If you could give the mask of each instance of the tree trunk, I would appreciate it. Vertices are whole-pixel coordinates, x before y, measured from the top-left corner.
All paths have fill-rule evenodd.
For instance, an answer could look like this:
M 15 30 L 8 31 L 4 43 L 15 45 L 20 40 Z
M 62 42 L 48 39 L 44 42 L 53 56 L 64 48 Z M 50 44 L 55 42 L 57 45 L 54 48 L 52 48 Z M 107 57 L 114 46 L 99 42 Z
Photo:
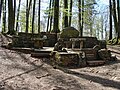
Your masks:
M 57 42 L 57 34 L 59 31 L 59 0 L 54 0 L 54 17 L 53 30 L 54 34 L 55 32 L 56 37 L 55 38 L 55 42 Z
M 52 10 L 52 15 L 50 17 L 50 25 L 49 32 L 51 32 L 51 30 L 53 22 L 52 22 L 54 14 L 53 16 L 54 9 L 53 11 L 54 4 L 54 0 L 52 0 L 52 8 L 51 6 Z
M 83 36 L 83 30 L 84 18 L 84 0 L 82 0 L 82 16 L 81 29 L 81 36 Z
M 16 7 L 16 0 L 14 0 L 14 28 L 15 26 L 15 19 Z
M 94 23 L 90 22 L 90 35 L 92 38 L 93 34 L 93 24 Z M 91 19 L 90 19 L 91 21 L 93 20 Z
M 112 8 L 113 14 L 112 12 L 114 21 L 114 27 L 117 34 L 118 36 L 118 24 L 117 17 L 116 8 L 116 4 L 115 0 L 113 0 L 113 10 Z
M 17 11 L 17 16 L 16 27 L 16 31 L 18 31 L 18 26 L 19 18 L 19 14 L 20 10 L 21 0 L 19 0 L 19 3 Z
M 6 32 L 6 0 L 5 0 L 3 4 L 3 25 L 2 32 Z
M 49 11 L 47 24 L 47 31 L 46 29 L 47 33 L 49 30 L 49 25 L 50 21 L 51 11 Z M 51 10 L 51 6 L 52 0 L 50 0 L 49 6 L 49 10 Z
M 78 0 L 78 8 L 79 12 L 78 17 L 78 26 L 80 34 L 80 36 L 82 36 L 82 32 L 81 30 L 82 24 L 81 26 L 82 18 L 82 10 L 80 9 L 82 9 L 81 5 L 82 7 L 81 0 Z
M 69 19 L 69 28 L 71 26 L 72 14 L 72 6 L 73 2 L 74 1 L 70 0 L 70 7 L 69 14 L 70 12 Z
M 120 1 L 118 0 L 117 1 L 117 6 L 118 18 L 118 38 L 120 38 Z
M 2 9 L 3 1 L 5 0 L 1 0 L 0 5 L 0 23 L 1 21 L 1 17 Z
M 32 24 L 32 33 L 34 33 L 34 24 L 35 14 L 35 10 L 36 0 L 34 0 L 33 7 L 33 11 Z
M 28 26 L 29 19 L 29 15 L 27 14 L 29 14 L 28 7 L 28 0 L 26 0 L 26 33 L 28 33 L 28 28 L 29 24 Z
M 26 2 L 26 33 L 28 33 L 29 23 L 29 13 L 32 2 L 32 0 L 29 1 L 29 5 L 28 2 L 28 0 Z
M 53 32 L 57 33 L 58 31 L 59 33 L 59 0 L 54 0 L 54 19 Z
M 104 22 L 103 15 L 101 15 L 101 40 L 103 40 L 103 35 L 104 33 L 103 32 L 104 28 L 103 25 L 104 27 Z
M 64 15 L 64 27 L 68 27 L 68 0 L 64 0 L 64 10 L 65 8 Z
M 14 27 L 14 20 L 15 22 L 14 18 L 15 20 L 14 15 L 13 2 L 13 0 L 8 0 L 8 34 L 12 34 L 10 35 L 15 34 Z
M 38 15 L 38 34 L 40 34 L 40 14 L 41 4 L 41 0 L 39 0 L 39 4 Z
M 109 5 L 110 13 L 109 17 L 110 27 L 109 36 L 109 40 L 113 39 L 112 38 L 112 5 L 111 0 L 109 0 Z

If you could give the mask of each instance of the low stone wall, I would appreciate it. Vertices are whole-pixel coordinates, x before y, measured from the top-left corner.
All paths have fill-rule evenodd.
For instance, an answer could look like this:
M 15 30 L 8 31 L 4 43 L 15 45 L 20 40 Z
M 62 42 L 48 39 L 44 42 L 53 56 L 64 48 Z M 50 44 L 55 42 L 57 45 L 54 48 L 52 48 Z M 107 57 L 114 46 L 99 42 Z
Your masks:
M 37 38 L 42 39 L 45 34 L 46 36 L 48 38 L 43 41 L 43 43 L 44 41 L 43 46 L 49 47 L 53 47 L 56 42 L 56 34 L 54 33 L 50 33 L 42 32 L 39 34 L 35 34 L 29 33 L 19 32 L 18 35 L 14 36 L 13 35 L 12 41 L 13 39 L 12 44 L 14 47 L 28 47 L 29 48 L 34 47 L 35 40 L 36 39 L 34 38 L 39 39 Z M 36 42 L 38 42 L 37 40 Z

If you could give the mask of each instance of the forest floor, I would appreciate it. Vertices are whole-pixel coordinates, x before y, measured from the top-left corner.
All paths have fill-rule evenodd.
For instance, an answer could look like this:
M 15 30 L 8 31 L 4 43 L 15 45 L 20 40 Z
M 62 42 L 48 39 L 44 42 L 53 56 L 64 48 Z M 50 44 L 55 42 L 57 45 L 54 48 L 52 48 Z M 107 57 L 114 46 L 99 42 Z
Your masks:
M 88 67 L 73 69 L 55 69 L 51 66 L 44 62 L 44 60 L 49 60 L 45 58 L 37 59 L 39 58 L 33 58 L 29 55 L 31 54 L 26 54 L 19 52 L 11 50 L 10 50 L 0 47 L 0 90 L 120 90 L 120 63 L 119 56 L 117 61 L 110 61 L 110 62 L 105 64 L 105 65 L 94 67 Z M 0 37 L 0 45 L 7 40 L 2 37 Z

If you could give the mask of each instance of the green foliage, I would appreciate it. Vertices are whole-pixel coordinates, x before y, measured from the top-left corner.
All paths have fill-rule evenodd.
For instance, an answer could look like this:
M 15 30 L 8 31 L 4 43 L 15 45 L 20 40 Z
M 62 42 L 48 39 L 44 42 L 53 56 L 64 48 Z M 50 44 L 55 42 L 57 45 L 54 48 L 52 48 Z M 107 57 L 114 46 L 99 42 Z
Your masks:
M 50 9 L 46 8 L 47 9 L 43 11 L 46 16 L 52 16 L 53 14 L 53 8 Z
M 24 7 L 22 10 L 21 8 L 20 17 L 20 18 L 18 22 L 20 23 L 22 31 L 25 32 L 26 24 L 26 18 L 25 20 L 26 16 L 25 18 L 26 14 Z
M 114 45 L 118 44 L 118 41 L 120 44 L 120 39 L 117 39 L 116 37 L 112 39 L 107 41 L 107 44 L 110 45 Z

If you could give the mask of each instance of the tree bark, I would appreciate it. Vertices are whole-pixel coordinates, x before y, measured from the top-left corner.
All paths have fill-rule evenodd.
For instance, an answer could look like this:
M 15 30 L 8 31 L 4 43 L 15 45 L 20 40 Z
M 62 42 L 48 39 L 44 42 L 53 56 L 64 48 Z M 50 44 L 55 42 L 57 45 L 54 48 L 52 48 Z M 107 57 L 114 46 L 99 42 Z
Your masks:
M 82 32 L 81 30 L 82 24 L 81 26 L 82 18 L 82 9 L 81 11 L 82 7 L 81 8 L 82 5 L 81 0 L 78 0 L 78 12 L 79 10 L 78 15 L 78 26 L 80 34 L 80 36 L 82 36 Z
M 11 35 L 15 34 L 14 27 L 14 20 L 15 22 L 14 18 L 15 20 L 14 15 L 13 2 L 13 0 L 8 0 L 8 34 L 12 34 Z
M 69 19 L 69 28 L 71 26 L 72 14 L 72 6 L 73 2 L 74 1 L 70 0 L 70 7 L 69 14 L 70 12 Z
M 19 3 L 17 11 L 17 16 L 16 27 L 16 31 L 18 31 L 18 27 L 19 17 L 20 10 L 21 0 L 19 0 Z
M 64 0 L 64 11 L 65 9 L 64 14 L 64 27 L 68 27 L 68 0 Z
M 59 31 L 59 0 L 54 0 L 54 19 L 53 32 L 58 33 Z
M 6 0 L 4 0 L 3 9 L 3 25 L 2 32 L 6 32 Z
M 30 8 L 32 3 L 32 0 L 31 0 L 28 2 L 28 0 L 26 1 L 26 33 L 28 33 L 28 28 L 29 28 L 29 11 L 30 11 Z M 29 3 L 29 4 L 28 4 Z
M 116 8 L 116 4 L 115 0 L 113 0 L 113 10 L 112 8 L 113 14 L 112 12 L 114 21 L 114 27 L 117 34 L 118 36 L 118 24 L 117 15 Z
M 51 32 L 51 30 L 53 22 L 52 23 L 53 19 L 54 14 L 53 16 L 54 9 L 53 11 L 54 4 L 54 0 L 52 0 L 52 8 L 51 6 L 52 10 L 52 15 L 50 17 L 50 25 L 49 32 Z
M 81 27 L 81 36 L 83 36 L 83 30 L 84 18 L 84 0 L 82 0 L 82 14 Z
M 32 24 L 32 33 L 34 33 L 34 22 L 35 16 L 35 12 L 36 0 L 34 0 L 33 7 L 33 11 Z
M 38 34 L 40 34 L 40 14 L 41 4 L 41 0 L 39 0 L 39 4 L 38 15 Z
M 1 21 L 1 17 L 2 9 L 3 1 L 5 0 L 1 0 L 0 5 L 0 23 Z
M 103 28 L 104 25 L 104 22 L 103 15 L 101 15 L 101 40 L 103 40 L 103 36 L 104 32 L 103 34 L 104 30 L 104 26 Z
M 120 3 L 119 5 L 120 1 L 118 0 L 117 1 L 117 7 L 118 19 L 118 38 L 120 38 Z
M 47 33 L 49 31 L 49 27 L 50 21 L 51 11 L 49 11 L 47 24 L 47 31 L 46 29 Z M 50 0 L 49 5 L 49 10 L 51 10 L 51 6 L 52 0 Z
M 57 41 L 57 33 L 60 32 L 59 29 L 59 0 L 54 0 L 54 20 L 53 27 L 53 31 L 55 34 L 55 44 Z
M 111 0 L 109 0 L 109 10 L 110 14 L 109 17 L 110 27 L 109 36 L 109 40 L 113 39 L 112 38 L 112 5 Z

